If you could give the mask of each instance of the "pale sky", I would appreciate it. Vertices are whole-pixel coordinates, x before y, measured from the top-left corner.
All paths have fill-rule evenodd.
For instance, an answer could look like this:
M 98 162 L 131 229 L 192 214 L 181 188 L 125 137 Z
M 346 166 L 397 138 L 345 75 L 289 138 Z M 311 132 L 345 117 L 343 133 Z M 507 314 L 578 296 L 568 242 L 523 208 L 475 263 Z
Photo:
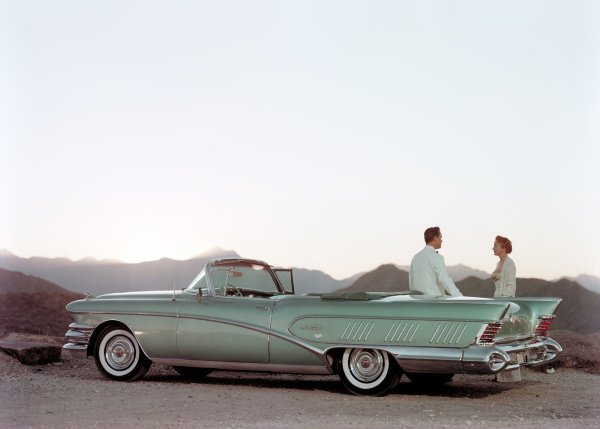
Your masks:
M 339 279 L 386 263 L 407 264 L 422 247 L 425 227 L 440 225 L 444 236 L 442 252 L 449 266 L 460 263 L 491 272 L 498 261 L 490 249 L 497 234 L 511 238 L 518 276 L 549 278 L 585 273 L 600 276 L 600 170 L 600 3 L 593 1 L 411 2 L 389 1 L 17 1 L 0 1 L 0 246 L 20 256 L 113 258 L 133 262 L 167 257 L 184 260 L 217 245 L 277 265 L 320 269 Z

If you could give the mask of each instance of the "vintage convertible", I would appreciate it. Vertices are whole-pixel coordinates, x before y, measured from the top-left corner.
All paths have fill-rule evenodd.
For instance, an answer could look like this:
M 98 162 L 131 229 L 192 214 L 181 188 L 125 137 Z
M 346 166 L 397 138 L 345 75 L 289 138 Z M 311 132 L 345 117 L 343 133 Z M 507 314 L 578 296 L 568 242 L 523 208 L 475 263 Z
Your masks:
M 117 293 L 70 302 L 67 306 L 75 321 L 70 325 L 64 350 L 74 356 L 94 356 L 97 367 L 104 376 L 116 380 L 130 381 L 143 377 L 153 362 L 170 365 L 183 376 L 199 379 L 216 369 L 311 374 L 338 374 L 345 387 L 354 394 L 382 395 L 394 387 L 404 373 L 414 382 L 445 383 L 456 373 L 479 374 L 496 374 L 553 361 L 563 349 L 548 334 L 560 298 L 528 298 L 492 299 L 463 297 L 427 296 L 412 292 L 384 293 L 341 293 L 295 295 L 292 270 L 273 268 L 262 261 L 238 258 L 212 259 L 186 289 L 177 291 Z

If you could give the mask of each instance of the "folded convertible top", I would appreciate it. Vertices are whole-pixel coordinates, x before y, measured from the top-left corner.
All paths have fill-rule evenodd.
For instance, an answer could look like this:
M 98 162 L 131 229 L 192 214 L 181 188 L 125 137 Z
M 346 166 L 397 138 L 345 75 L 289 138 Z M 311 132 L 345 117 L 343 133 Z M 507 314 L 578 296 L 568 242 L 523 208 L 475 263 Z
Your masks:
M 356 300 L 365 301 L 376 300 L 384 298 L 391 296 L 402 295 L 422 295 L 422 292 L 418 291 L 409 291 L 387 292 L 369 292 L 360 291 L 356 292 L 333 292 L 319 295 L 322 300 Z

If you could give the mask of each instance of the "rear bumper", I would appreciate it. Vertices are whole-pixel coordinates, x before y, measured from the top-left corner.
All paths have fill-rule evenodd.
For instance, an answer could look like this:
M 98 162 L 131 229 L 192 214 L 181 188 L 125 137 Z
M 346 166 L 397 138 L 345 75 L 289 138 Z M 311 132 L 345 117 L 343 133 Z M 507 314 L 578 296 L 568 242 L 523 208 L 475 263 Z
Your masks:
M 550 338 L 544 338 L 546 339 L 534 341 L 523 346 L 502 346 L 509 356 L 510 360 L 507 369 L 514 369 L 521 366 L 534 366 L 549 363 L 555 360 L 562 351 L 562 348 L 558 342 Z
M 392 354 L 400 366 L 405 372 L 428 373 L 455 373 L 478 374 L 494 374 L 502 371 L 515 369 L 524 366 L 532 366 L 552 362 L 562 351 L 562 347 L 554 340 L 549 338 L 542 340 L 536 340 L 526 343 L 522 343 L 491 346 L 473 346 L 463 349 L 448 348 L 402 347 L 385 348 L 388 352 Z

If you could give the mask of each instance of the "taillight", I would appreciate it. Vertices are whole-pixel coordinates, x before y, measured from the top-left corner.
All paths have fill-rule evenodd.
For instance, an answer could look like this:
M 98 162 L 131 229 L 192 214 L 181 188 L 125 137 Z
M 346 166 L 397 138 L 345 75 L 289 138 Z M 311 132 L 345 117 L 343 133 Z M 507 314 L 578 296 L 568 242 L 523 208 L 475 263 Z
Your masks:
M 501 322 L 492 322 L 485 325 L 484 326 L 477 340 L 477 344 L 482 345 L 493 345 L 495 341 L 496 336 L 501 327 Z
M 539 337 L 546 337 L 548 336 L 548 332 L 550 329 L 555 316 L 551 316 L 542 316 L 538 318 L 538 323 L 535 330 L 535 335 Z

